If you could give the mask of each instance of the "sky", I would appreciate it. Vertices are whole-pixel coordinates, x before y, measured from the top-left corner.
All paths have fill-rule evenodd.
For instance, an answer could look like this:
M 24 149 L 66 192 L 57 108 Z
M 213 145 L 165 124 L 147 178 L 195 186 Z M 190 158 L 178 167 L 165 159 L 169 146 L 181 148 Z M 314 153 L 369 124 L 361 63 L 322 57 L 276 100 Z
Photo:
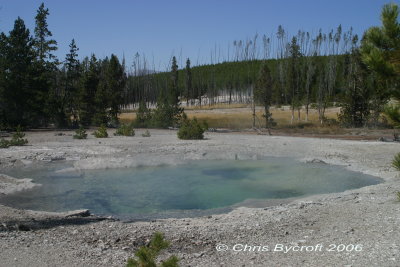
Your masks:
M 380 25 L 379 17 L 382 6 L 386 3 L 392 2 L 400 4 L 400 0 L 395 1 L 385 0 L 156 0 L 78 0 L 52 0 L 46 1 L 28 0 L 0 0 L 0 31 L 8 33 L 12 28 L 15 20 L 19 15 L 33 34 L 34 18 L 39 5 L 43 2 L 50 12 L 48 19 L 49 28 L 58 44 L 58 50 L 56 54 L 60 60 L 64 59 L 70 42 L 73 37 L 79 49 L 79 57 L 90 56 L 93 52 L 100 59 L 113 53 L 120 57 L 125 56 L 127 65 L 131 67 L 135 53 L 143 54 L 156 70 L 166 70 L 173 55 L 177 56 L 179 66 L 183 67 L 186 58 L 190 58 L 193 65 L 211 63 L 211 50 L 223 50 L 226 54 L 229 46 L 231 50 L 233 41 L 251 38 L 256 34 L 270 36 L 275 34 L 280 24 L 290 33 L 296 33 L 299 29 L 315 33 L 321 28 L 325 33 L 341 24 L 344 30 L 353 27 L 355 33 L 360 35 L 371 26 Z

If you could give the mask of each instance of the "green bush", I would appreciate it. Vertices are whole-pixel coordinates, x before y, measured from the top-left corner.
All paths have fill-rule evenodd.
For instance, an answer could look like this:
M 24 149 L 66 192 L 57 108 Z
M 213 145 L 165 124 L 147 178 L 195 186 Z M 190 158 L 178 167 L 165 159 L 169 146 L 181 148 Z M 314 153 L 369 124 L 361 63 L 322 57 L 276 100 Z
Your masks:
M 9 142 L 10 146 L 22 146 L 28 143 L 28 140 L 23 138 L 24 136 L 25 138 L 25 133 L 22 132 L 22 129 L 19 125 L 16 129 L 16 132 L 12 135 L 12 139 Z
M 107 129 L 105 125 L 103 123 L 99 128 L 98 130 L 97 130 L 93 133 L 96 138 L 107 138 L 108 136 Z
M 0 141 L 0 148 L 8 148 L 10 146 L 10 142 L 7 140 L 3 138 L 1 138 Z
M 135 134 L 135 132 L 133 128 L 133 124 L 121 124 L 118 128 L 116 132 L 116 133 L 113 134 L 116 136 L 134 136 Z
M 77 134 L 73 135 L 74 140 L 75 139 L 85 139 L 87 138 L 87 134 L 86 131 L 82 125 L 81 127 L 74 132 Z
M 204 139 L 204 131 L 208 129 L 208 126 L 204 123 L 199 123 L 196 118 L 195 118 L 191 120 L 187 118 L 186 113 L 185 115 L 184 113 L 182 122 L 177 134 L 179 139 L 190 140 L 197 140 Z
M 142 134 L 142 137 L 150 137 L 151 135 L 148 129 L 147 131 L 146 129 L 145 133 Z
M 395 156 L 392 162 L 392 165 L 395 169 L 400 171 L 400 153 L 399 153 L 396 155 Z
M 151 241 L 148 246 L 143 246 L 139 248 L 135 255 L 137 259 L 129 258 L 127 262 L 127 267 L 157 267 L 156 260 L 161 251 L 169 247 L 169 242 L 165 240 L 163 234 L 157 231 L 153 236 Z M 166 260 L 161 263 L 160 267 L 178 267 L 178 263 L 179 259 L 173 255 Z

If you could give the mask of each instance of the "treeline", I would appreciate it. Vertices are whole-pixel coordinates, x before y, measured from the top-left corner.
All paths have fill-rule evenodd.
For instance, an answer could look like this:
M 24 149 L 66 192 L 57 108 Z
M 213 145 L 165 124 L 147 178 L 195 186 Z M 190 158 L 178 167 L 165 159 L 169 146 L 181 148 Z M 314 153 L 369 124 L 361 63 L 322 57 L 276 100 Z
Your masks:
M 47 20 L 49 12 L 42 3 L 36 13 L 34 34 L 32 36 L 21 18 L 17 18 L 14 24 L 14 28 L 7 34 L 1 32 L 0 39 L 0 128 L 5 129 L 14 128 L 18 125 L 25 127 L 41 127 L 53 124 L 57 127 L 72 127 L 107 124 L 118 124 L 118 118 L 126 91 L 127 74 L 125 68 L 124 62 L 120 62 L 117 56 L 113 55 L 100 60 L 94 55 L 81 61 L 78 58 L 78 47 L 73 39 L 69 46 L 70 50 L 62 63 L 53 54 L 57 49 L 57 42 L 52 39 L 52 34 L 48 27 Z
M 116 126 L 121 109 L 138 108 L 137 124 L 142 126 L 165 127 L 173 125 L 182 112 L 181 106 L 194 105 L 210 105 L 221 102 L 230 103 L 257 103 L 269 107 L 273 105 L 290 105 L 292 112 L 292 121 L 300 120 L 300 113 L 304 108 L 307 121 L 309 108 L 318 109 L 320 122 L 325 122 L 325 108 L 334 105 L 343 106 L 339 118 L 345 126 L 377 125 L 384 105 L 390 97 L 391 85 L 380 82 L 376 74 L 363 63 L 358 35 L 353 34 L 352 29 L 345 31 L 340 26 L 326 34 L 320 30 L 314 34 L 302 31 L 293 36 L 288 34 L 282 26 L 278 27 L 277 33 L 268 37 L 263 35 L 260 42 L 257 34 L 253 39 L 233 41 L 233 49 L 228 46 L 226 57 L 222 56 L 221 48 L 211 51 L 211 64 L 193 66 L 189 58 L 179 66 L 176 57 L 172 57 L 170 66 L 164 73 L 151 68 L 145 56 L 136 54 L 131 68 L 127 67 L 125 60 L 113 55 L 100 60 L 93 55 L 80 61 L 78 57 L 78 47 L 73 39 L 70 44 L 70 50 L 62 62 L 53 55 L 58 46 L 47 25 L 48 9 L 42 4 L 37 11 L 33 36 L 29 31 L 21 18 L 17 19 L 12 30 L 8 34 L 0 33 L 0 128 L 13 128 L 19 125 L 26 127 L 39 127 L 53 125 L 57 127 L 72 127 L 107 124 Z M 269 118 L 267 107 L 265 117 Z M 151 113 L 148 107 L 155 108 Z

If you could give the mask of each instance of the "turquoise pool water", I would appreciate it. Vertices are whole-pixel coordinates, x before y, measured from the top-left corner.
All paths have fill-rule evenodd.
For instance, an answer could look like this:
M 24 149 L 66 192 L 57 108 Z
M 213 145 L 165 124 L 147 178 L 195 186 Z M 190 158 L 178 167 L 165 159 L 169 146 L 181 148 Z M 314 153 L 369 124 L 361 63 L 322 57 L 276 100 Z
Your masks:
M 61 211 L 85 208 L 89 209 L 95 214 L 144 216 L 149 214 L 212 210 L 223 209 L 250 199 L 282 199 L 324 193 L 339 192 L 382 182 L 379 178 L 345 170 L 343 167 L 312 163 L 302 163 L 286 158 L 267 158 L 262 160 L 210 160 L 193 161 L 174 166 L 141 167 L 135 168 L 96 170 L 87 170 L 83 172 L 66 172 L 60 173 L 56 171 L 69 166 L 64 163 L 47 164 L 41 168 L 28 167 L 16 170 L 11 170 L 5 173 L 18 178 L 30 177 L 43 186 L 16 194 L 0 198 L 0 203 L 20 208 L 51 211 Z

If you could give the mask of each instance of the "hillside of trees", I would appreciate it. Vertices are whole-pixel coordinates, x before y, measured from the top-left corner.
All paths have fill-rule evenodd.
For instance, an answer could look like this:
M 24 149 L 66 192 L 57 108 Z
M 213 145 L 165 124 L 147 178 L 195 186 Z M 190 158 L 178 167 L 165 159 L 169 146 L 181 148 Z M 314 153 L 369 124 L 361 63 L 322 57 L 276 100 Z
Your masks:
M 171 58 L 170 68 L 165 73 L 151 68 L 144 55 L 136 54 L 131 65 L 114 55 L 99 60 L 94 54 L 79 61 L 79 47 L 73 38 L 70 44 L 70 50 L 62 60 L 53 56 L 58 47 L 47 24 L 48 10 L 42 3 L 36 13 L 33 35 L 26 27 L 22 18 L 17 18 L 11 32 L 0 34 L 0 129 L 12 129 L 19 125 L 29 128 L 54 126 L 59 128 L 98 125 L 118 125 L 118 117 L 123 109 L 135 107 L 141 110 L 138 118 L 145 119 L 149 113 L 163 121 L 162 125 L 142 123 L 142 126 L 167 127 L 176 122 L 183 107 L 191 105 L 210 105 L 221 102 L 229 103 L 256 103 L 265 107 L 266 127 L 269 119 L 268 111 L 270 106 L 290 105 L 292 112 L 292 121 L 300 118 L 300 112 L 308 112 L 310 108 L 317 109 L 321 123 L 325 122 L 325 110 L 332 105 L 342 106 L 339 121 L 346 127 L 378 126 L 385 105 L 397 90 L 397 79 L 376 70 L 371 65 L 377 51 L 368 48 L 380 33 L 376 30 L 369 30 L 362 40 L 350 30 L 344 31 L 341 25 L 326 34 L 320 31 L 315 34 L 303 31 L 291 36 L 280 26 L 275 34 L 269 37 L 256 35 L 251 39 L 235 41 L 225 57 L 221 57 L 217 51 L 211 51 L 211 64 L 193 67 L 189 58 L 184 66 L 178 66 L 176 57 Z M 392 32 L 388 43 L 394 42 L 394 53 L 398 53 L 398 33 L 392 33 L 399 29 L 397 5 L 389 4 L 384 7 L 382 15 L 383 26 L 374 28 Z M 389 46 L 383 44 L 383 51 Z M 149 107 L 156 108 L 152 112 Z

